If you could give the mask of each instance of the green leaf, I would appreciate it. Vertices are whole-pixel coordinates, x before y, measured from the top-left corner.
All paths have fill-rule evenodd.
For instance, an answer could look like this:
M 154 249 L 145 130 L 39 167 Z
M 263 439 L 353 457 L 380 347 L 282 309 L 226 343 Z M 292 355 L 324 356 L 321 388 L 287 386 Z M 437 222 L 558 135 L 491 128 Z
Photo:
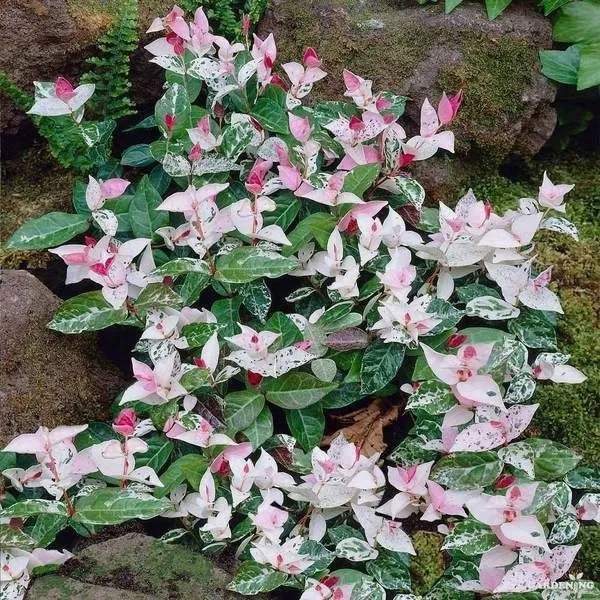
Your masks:
M 475 283 L 459 287 L 455 290 L 460 302 L 465 303 L 465 304 L 474 299 L 483 296 L 490 296 L 500 298 L 500 294 L 494 289 L 484 285 Z
M 554 40 L 560 42 L 587 43 L 596 41 L 600 27 L 600 3 L 594 0 L 575 0 L 561 7 L 554 25 L 552 34 Z
M 269 407 L 266 404 L 254 421 L 246 428 L 242 432 L 251 444 L 254 450 L 258 449 L 263 443 L 273 435 L 274 429 L 272 414 Z
M 277 311 L 271 315 L 265 324 L 264 329 L 275 333 L 279 333 L 280 337 L 276 340 L 273 347 L 285 347 L 303 339 L 302 334 L 296 325 L 288 316 L 281 312 Z
M 321 359 L 316 359 L 311 362 L 311 370 L 316 377 L 322 381 L 331 382 L 334 380 L 337 373 L 337 366 L 334 360 L 327 358 L 319 358 Z
M 73 520 L 80 523 L 99 525 L 112 525 L 119 524 L 125 521 L 135 519 L 149 519 L 157 516 L 172 507 L 168 500 L 157 498 L 147 493 L 125 488 L 100 488 L 83 497 L 78 498 L 75 503 L 75 513 Z
M 495 19 L 498 16 L 509 6 L 512 0 L 485 0 L 485 4 L 488 17 L 491 20 Z
M 407 556 L 397 552 L 393 552 L 380 548 L 378 557 L 374 561 L 369 561 L 366 565 L 366 571 L 380 584 L 385 588 L 389 590 L 396 590 L 411 591 L 411 579 L 408 564 Z
M 147 166 L 151 164 L 155 161 L 151 153 L 149 144 L 138 144 L 131 146 L 124 151 L 121 158 L 121 164 L 126 166 L 141 167 Z
M 226 395 L 224 401 L 224 416 L 227 426 L 236 431 L 240 431 L 245 429 L 251 425 L 261 412 L 265 404 L 265 399 L 263 394 L 255 390 L 247 390 L 237 391 Z
M 74 214 L 58 212 L 51 212 L 27 222 L 18 229 L 7 241 L 5 247 L 12 250 L 31 250 L 51 248 L 59 245 L 88 230 L 89 225 L 89 219 L 87 214 Z
M 191 323 L 183 327 L 181 331 L 181 336 L 186 338 L 189 348 L 196 348 L 204 346 L 213 333 L 217 331 L 219 327 L 217 323 Z
M 298 215 L 301 205 L 300 200 L 291 194 L 280 193 L 278 196 L 273 198 L 277 206 L 275 210 L 264 215 L 264 226 L 272 225 L 276 225 L 280 227 L 285 231 L 288 229 Z
M 0 473 L 5 470 L 11 468 L 16 467 L 17 463 L 17 457 L 16 453 L 12 452 L 4 452 L 0 451 Z
M 577 81 L 580 64 L 580 52 L 577 46 L 573 45 L 565 50 L 541 50 L 539 54 L 542 65 L 542 73 L 547 77 L 560 83 L 571 85 L 577 85 Z
M 502 463 L 494 452 L 464 452 L 444 456 L 433 467 L 430 478 L 440 484 L 453 489 L 462 489 L 466 490 L 484 487 L 492 484 L 502 471 Z
M 84 331 L 92 331 L 99 330 L 124 321 L 128 315 L 126 307 L 113 308 L 105 299 L 100 291 L 84 293 L 69 299 L 62 303 L 52 320 L 48 325 L 49 328 L 67 334 L 80 333 Z
M 325 427 L 325 419 L 321 403 L 316 403 L 301 409 L 286 411 L 285 415 L 288 426 L 292 435 L 306 452 L 310 451 L 318 445 L 322 438 Z
M 338 526 L 327 529 L 327 535 L 331 544 L 337 545 L 341 540 L 352 537 L 359 539 L 364 539 L 364 534 L 360 531 L 346 524 L 343 524 Z
M 283 248 L 282 252 L 285 256 L 289 256 L 305 246 L 312 240 L 315 239 L 321 248 L 325 248 L 327 244 L 328 239 L 337 223 L 335 217 L 327 212 L 317 212 L 311 214 L 302 220 L 297 226 L 288 236 L 291 246 L 287 246 Z
M 377 163 L 370 163 L 363 165 L 359 165 L 355 167 L 345 176 L 343 186 L 343 192 L 353 193 L 360 198 L 375 181 L 382 167 Z
M 80 451 L 91 446 L 113 439 L 117 439 L 119 437 L 112 428 L 110 424 L 105 422 L 96 421 L 90 423 L 87 428 L 76 436 L 75 443 L 77 450 Z
M 276 379 L 270 379 L 265 381 L 262 386 L 268 401 L 283 408 L 290 409 L 301 409 L 316 403 L 320 401 L 323 397 L 336 388 L 336 384 L 328 384 L 307 373 L 301 372 L 289 372 Z
M 360 374 L 361 390 L 361 394 L 365 395 L 375 393 L 391 381 L 396 375 L 402 363 L 405 351 L 405 347 L 399 344 L 391 343 L 385 343 L 379 339 L 370 344 L 365 351 L 362 361 Z
M 577 90 L 583 90 L 600 85 L 600 42 L 596 42 L 582 45 L 580 45 L 580 65 L 577 83 Z
M 173 442 L 168 438 L 162 435 L 156 434 L 143 439 L 148 445 L 148 449 L 146 453 L 136 455 L 136 467 L 147 466 L 156 471 L 160 470 L 168 460 L 174 448 Z
M 169 225 L 169 213 L 165 211 L 157 211 L 156 209 L 162 202 L 161 196 L 151 183 L 146 174 L 137 185 L 135 194 L 129 208 L 129 216 L 132 230 L 136 237 L 145 238 L 152 238 L 156 229 Z
M 446 14 L 447 14 L 453 11 L 457 6 L 461 4 L 463 0 L 445 0 L 445 10 Z
M 66 505 L 62 502 L 43 499 L 26 499 L 15 503 L 0 511 L 0 518 L 7 517 L 29 517 L 34 515 L 47 514 L 62 516 L 67 517 L 67 512 Z
M 490 527 L 472 518 L 468 518 L 457 522 L 446 537 L 442 549 L 449 550 L 457 550 L 468 556 L 477 556 L 482 554 L 497 545 L 497 539 Z
M 163 487 L 157 487 L 154 494 L 157 498 L 162 498 L 171 493 L 172 490 L 187 480 L 192 488 L 196 490 L 198 489 L 200 479 L 208 467 L 208 462 L 201 454 L 186 454 L 174 461 L 160 477 Z
M 170 276 L 174 277 L 182 274 L 193 273 L 197 273 L 205 275 L 210 275 L 210 269 L 207 263 L 203 260 L 191 258 L 176 258 L 169 261 L 156 268 L 151 275 Z
M 39 514 L 35 520 L 34 524 L 26 529 L 26 533 L 35 540 L 35 547 L 45 548 L 53 542 L 60 531 L 67 527 L 68 520 L 65 516 L 50 514 Z
M 217 280 L 226 283 L 246 283 L 262 277 L 275 278 L 288 274 L 297 266 L 296 258 L 285 257 L 275 252 L 258 247 L 243 246 L 234 249 L 227 254 L 219 257 L 216 262 L 216 271 L 214 275 Z
M 263 565 L 250 560 L 242 563 L 238 568 L 234 578 L 226 588 L 243 595 L 254 595 L 263 592 L 269 592 L 285 584 L 289 576 L 281 571 L 277 571 L 266 565 Z
M 248 283 L 242 286 L 240 293 L 243 304 L 248 311 L 253 315 L 259 318 L 260 321 L 264 323 L 269 311 L 271 304 L 271 292 L 262 278 Z
M 258 100 L 254 106 L 253 115 L 263 128 L 272 132 L 289 135 L 290 132 L 288 122 L 287 111 L 274 100 L 270 98 L 263 97 Z
M 544 11 L 544 15 L 547 16 L 559 8 L 571 0 L 542 0 L 542 3 Z
M 214 302 L 211 307 L 211 311 L 215 316 L 218 322 L 221 327 L 220 332 L 223 337 L 230 337 L 239 332 L 239 328 L 238 323 L 240 319 L 239 312 L 242 302 L 241 297 L 237 296 L 231 298 L 225 298 Z

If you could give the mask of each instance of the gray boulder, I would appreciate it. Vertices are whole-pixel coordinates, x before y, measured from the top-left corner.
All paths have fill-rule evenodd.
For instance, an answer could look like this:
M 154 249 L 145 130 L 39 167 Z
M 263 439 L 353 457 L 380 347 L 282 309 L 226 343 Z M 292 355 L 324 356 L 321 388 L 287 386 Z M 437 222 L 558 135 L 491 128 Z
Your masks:
M 46 326 L 53 316 L 61 301 L 37 279 L 27 271 L 13 270 L 0 270 L 0 382 L 0 404 L 2 416 L 0 420 L 0 448 L 16 435 L 34 431 L 41 425 L 52 427 L 62 424 L 79 424 L 106 418 L 108 406 L 120 389 L 126 386 L 126 381 L 113 365 L 102 355 L 96 335 L 90 334 L 69 336 L 49 330 Z

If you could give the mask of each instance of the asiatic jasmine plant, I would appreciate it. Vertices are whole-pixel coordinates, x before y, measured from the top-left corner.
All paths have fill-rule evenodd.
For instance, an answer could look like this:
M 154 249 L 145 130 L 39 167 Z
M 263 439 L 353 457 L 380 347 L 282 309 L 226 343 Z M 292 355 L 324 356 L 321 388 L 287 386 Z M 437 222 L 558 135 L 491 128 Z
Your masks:
M 302 600 L 383 600 L 390 589 L 402 600 L 417 599 L 411 577 L 412 535 L 420 529 L 442 533 L 446 570 L 424 598 L 462 598 L 510 592 L 537 599 L 568 572 L 579 546 L 572 543 L 583 520 L 600 520 L 599 472 L 577 465 L 581 457 L 559 443 L 526 435 L 535 410 L 535 385 L 574 384 L 586 379 L 556 348 L 554 328 L 562 306 L 550 285 L 551 273 L 537 262 L 534 239 L 540 229 L 578 235 L 561 214 L 570 185 L 554 185 L 545 174 L 537 198 L 520 199 L 517 209 L 496 215 L 490 202 L 468 193 L 454 206 L 424 207 L 425 190 L 410 175 L 411 163 L 454 148 L 453 133 L 446 129 L 459 109 L 462 95 L 442 96 L 436 109 L 424 99 L 419 133 L 408 135 L 399 123 L 406 98 L 372 90 L 372 81 L 345 70 L 346 102 L 307 103 L 312 86 L 327 75 L 317 54 L 309 47 L 300 61 L 277 65 L 274 36 L 233 43 L 212 34 L 201 8 L 189 24 L 178 6 L 149 28 L 163 35 L 146 47 L 166 73 L 165 94 L 140 126 L 156 132 L 158 140 L 126 149 L 120 164 L 109 162 L 74 189 L 74 214 L 51 213 L 21 227 L 7 243 L 14 249 L 48 248 L 67 264 L 67 284 L 89 279 L 100 288 L 64 301 L 49 326 L 68 335 L 123 324 L 140 330 L 131 369 L 135 380 L 114 402 L 114 422 L 40 429 L 16 437 L 0 454 L 1 599 L 22 599 L 30 577 L 43 564 L 64 562 L 70 554 L 46 549 L 65 527 L 83 533 L 136 518 L 171 517 L 176 523 L 164 542 L 192 536 L 205 552 L 217 552 L 235 543 L 241 563 L 229 588 L 246 595 L 287 587 Z M 383 440 L 368 444 L 369 428 L 324 437 L 328 411 L 372 404 L 384 397 L 411 416 L 413 427 L 390 453 Z M 91 88 L 58 81 L 38 84 L 34 114 L 70 116 L 79 125 Z M 149 169 L 136 183 L 123 177 L 121 164 Z

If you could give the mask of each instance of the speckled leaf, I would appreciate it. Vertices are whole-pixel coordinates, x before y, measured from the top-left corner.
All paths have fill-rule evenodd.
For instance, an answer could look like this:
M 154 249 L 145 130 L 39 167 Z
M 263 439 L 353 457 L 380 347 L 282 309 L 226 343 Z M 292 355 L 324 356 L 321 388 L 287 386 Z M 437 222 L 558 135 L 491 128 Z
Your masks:
M 565 481 L 571 488 L 588 490 L 593 491 L 600 491 L 600 466 L 580 466 L 568 473 L 565 477 Z
M 243 304 L 249 312 L 259 318 L 263 324 L 271 306 L 271 292 L 262 278 L 248 283 L 242 286 L 240 293 Z
M 553 524 L 548 538 L 548 542 L 552 544 L 567 544 L 571 542 L 576 538 L 579 531 L 580 525 L 576 515 L 568 513 L 560 514 Z
M 449 488 L 466 490 L 479 488 L 492 484 L 502 471 L 502 463 L 494 452 L 463 452 L 442 457 L 434 466 L 431 473 L 431 479 Z
M 89 215 L 57 212 L 50 212 L 38 218 L 28 221 L 17 230 L 8 240 L 5 245 L 7 249 L 16 250 L 28 250 L 52 248 L 70 240 L 75 236 L 86 231 L 89 227 Z
M 379 555 L 378 551 L 370 546 L 366 541 L 356 538 L 351 537 L 340 541 L 336 546 L 335 551 L 338 557 L 355 562 L 362 562 L 375 559 Z
M 396 375 L 402 363 L 405 351 L 405 347 L 399 344 L 391 343 L 385 343 L 381 340 L 377 340 L 366 348 L 362 361 L 360 374 L 361 386 L 361 394 L 365 395 L 374 393 L 381 389 L 391 381 Z
M 69 334 L 80 333 L 84 331 L 96 331 L 124 321 L 127 317 L 127 311 L 125 307 L 114 308 L 105 300 L 100 291 L 93 291 L 84 293 L 69 299 L 62 303 L 48 327 L 54 330 Z
M 419 386 L 409 397 L 406 408 L 412 410 L 422 410 L 429 414 L 434 415 L 443 414 L 456 405 L 456 401 L 450 388 L 446 385 L 439 381 L 424 381 Z
M 287 574 L 273 569 L 266 565 L 262 565 L 253 561 L 246 561 L 239 566 L 234 578 L 227 587 L 230 590 L 245 595 L 254 595 L 263 592 L 269 592 L 285 584 L 288 578 Z
M 220 281 L 227 283 L 246 283 L 262 277 L 277 278 L 290 272 L 297 266 L 297 259 L 290 257 L 285 257 L 275 252 L 256 247 L 243 246 L 234 249 L 226 255 L 220 256 L 217 260 L 215 278 Z
M 472 518 L 468 518 L 462 521 L 458 521 L 446 537 L 442 549 L 449 550 L 458 550 L 468 556 L 473 556 L 480 555 L 497 545 L 497 539 L 490 527 Z
M 501 299 L 491 296 L 482 296 L 471 300 L 466 304 L 465 311 L 468 316 L 479 317 L 488 320 L 504 320 L 516 318 L 520 314 L 520 309 Z
M 374 561 L 369 561 L 366 565 L 366 571 L 380 584 L 386 589 L 391 590 L 399 590 L 410 591 L 411 587 L 411 580 L 407 557 L 409 555 L 403 555 L 399 553 L 385 550 L 381 550 L 378 557 Z

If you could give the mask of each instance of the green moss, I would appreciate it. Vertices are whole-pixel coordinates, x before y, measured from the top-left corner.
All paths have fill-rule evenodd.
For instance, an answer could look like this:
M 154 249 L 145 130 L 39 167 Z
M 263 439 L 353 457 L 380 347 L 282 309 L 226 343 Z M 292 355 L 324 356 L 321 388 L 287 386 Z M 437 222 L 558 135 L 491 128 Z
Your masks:
M 27 221 L 53 211 L 69 211 L 74 177 L 71 173 L 56 164 L 45 147 L 35 147 L 28 150 L 18 159 L 5 162 L 3 166 L 4 171 L 3 184 L 0 190 L 0 203 L 2 207 L 2 218 L 0 222 L 0 244 L 4 243 L 15 230 Z M 45 252 L 6 251 L 0 247 L 0 268 L 37 268 L 46 265 L 49 255 Z
M 441 550 L 441 546 L 443 542 L 443 536 L 437 533 L 422 531 L 418 531 L 413 535 L 412 540 L 416 555 L 410 558 L 410 569 L 412 581 L 412 592 L 416 594 L 425 594 L 435 583 L 442 576 L 445 566 L 443 554 Z
M 277 7 L 274 23 L 267 18 L 263 23 L 261 32 L 264 36 L 272 29 L 284 31 L 285 35 L 278 38 L 278 51 L 281 62 L 299 59 L 307 46 L 313 46 L 323 58 L 329 76 L 325 82 L 315 87 L 314 98 L 339 98 L 343 93 L 342 69 L 348 68 L 374 81 L 374 89 L 397 90 L 399 83 L 413 74 L 416 66 L 426 55 L 427 47 L 422 40 L 434 35 L 414 22 L 408 28 L 400 10 L 383 3 L 370 3 L 368 8 L 362 3 L 350 2 L 346 0 L 332 0 L 327 2 L 304 3 L 300 2 L 286 2 Z M 384 33 L 370 24 L 371 19 L 384 22 Z M 381 35 L 386 35 L 387 44 L 381 44 Z
M 554 266 L 553 277 L 557 284 L 565 315 L 560 321 L 558 335 L 560 350 L 571 355 L 570 363 L 583 371 L 589 378 L 581 385 L 539 384 L 534 398 L 540 405 L 531 430 L 540 436 L 556 440 L 571 447 L 581 454 L 584 463 L 600 464 L 600 337 L 597 332 L 600 325 L 600 208 L 600 157 L 593 155 L 563 154 L 556 156 L 548 156 L 525 165 L 521 177 L 523 182 L 514 183 L 503 177 L 496 175 L 486 178 L 473 188 L 478 198 L 490 201 L 498 212 L 515 207 L 519 197 L 535 197 L 544 169 L 555 183 L 575 183 L 575 188 L 567 197 L 567 217 L 579 227 L 581 242 L 553 233 L 544 233 L 537 247 L 540 263 Z M 600 581 L 600 526 L 585 526 L 581 530 L 578 541 L 582 546 L 578 559 L 578 569 L 592 580 Z
M 509 126 L 512 119 L 519 120 L 521 111 L 523 90 L 531 83 L 532 67 L 537 61 L 537 49 L 525 40 L 506 37 L 499 43 L 488 36 L 470 35 L 462 36 L 459 46 L 463 54 L 463 60 L 448 64 L 440 71 L 439 82 L 440 89 L 453 90 L 463 89 L 465 99 L 455 123 L 458 140 L 467 136 L 476 146 L 487 149 L 493 148 L 498 158 L 504 157 L 514 144 L 514 133 Z M 505 131 L 503 135 L 497 135 L 501 131 Z
M 593 581 L 600 582 L 600 525 L 586 525 L 581 528 L 577 538 L 576 542 L 583 545 L 576 559 L 575 568 L 570 569 L 575 572 L 583 572 L 585 578 Z

